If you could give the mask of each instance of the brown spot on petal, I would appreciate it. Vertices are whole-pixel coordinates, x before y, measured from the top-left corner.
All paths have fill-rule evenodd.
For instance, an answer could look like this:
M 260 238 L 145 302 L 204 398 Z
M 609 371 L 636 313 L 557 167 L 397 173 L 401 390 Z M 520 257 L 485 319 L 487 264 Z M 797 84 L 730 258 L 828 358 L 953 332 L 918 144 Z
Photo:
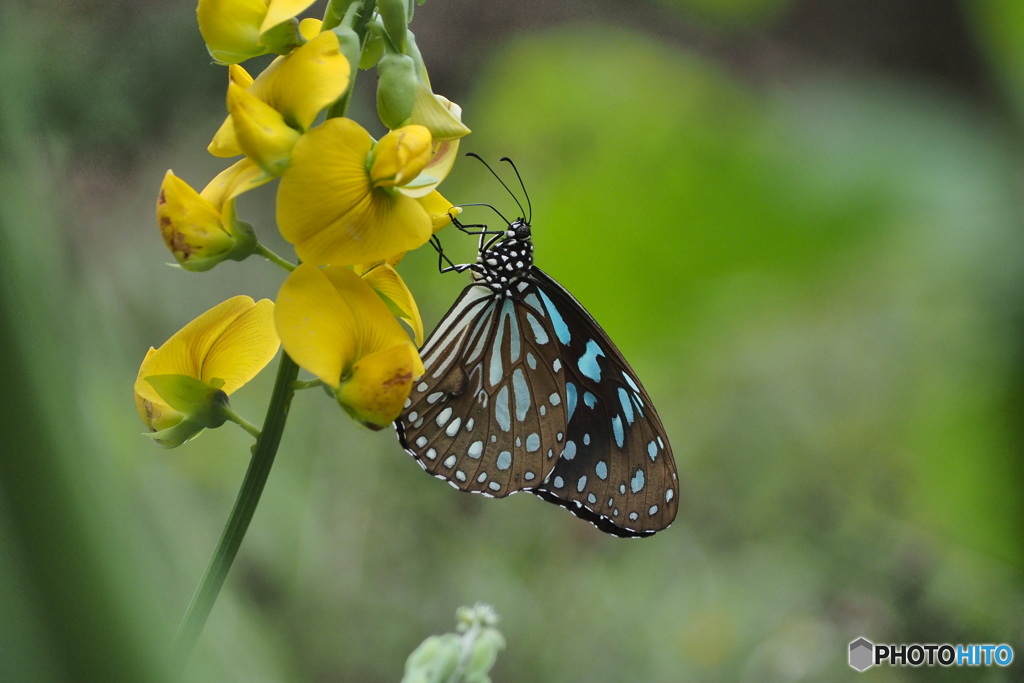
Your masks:
M 154 432 L 158 430 L 153 426 L 155 421 L 161 417 L 162 413 L 151 401 L 147 399 L 143 399 L 142 402 L 146 415 L 146 424 L 150 432 Z
M 171 236 L 171 248 L 174 253 L 182 255 L 182 257 L 186 259 L 194 254 L 195 250 L 182 233 L 178 232 L 174 232 Z
M 386 380 L 382 383 L 384 388 L 389 388 L 396 385 L 412 383 L 413 377 L 411 370 L 406 372 L 397 374 Z

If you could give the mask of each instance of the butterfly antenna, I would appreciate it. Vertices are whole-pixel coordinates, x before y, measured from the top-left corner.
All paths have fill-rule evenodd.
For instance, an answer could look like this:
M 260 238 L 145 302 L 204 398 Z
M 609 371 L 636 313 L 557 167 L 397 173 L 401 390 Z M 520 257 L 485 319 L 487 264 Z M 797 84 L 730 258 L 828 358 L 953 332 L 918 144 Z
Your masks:
M 508 186 L 494 170 L 479 155 L 473 152 L 468 152 L 466 155 L 474 158 L 481 162 L 487 169 L 498 181 L 502 186 L 510 195 L 516 203 L 521 213 L 526 213 L 521 203 L 516 196 Z
M 527 210 L 528 216 L 526 220 L 528 224 L 532 223 L 532 204 L 524 183 L 519 171 L 515 164 L 509 157 L 505 156 L 500 159 L 500 161 L 507 162 L 512 168 L 519 182 L 525 198 L 527 202 Z M 522 209 L 521 204 L 519 209 Z
M 468 203 L 466 204 L 460 204 L 459 207 L 461 208 L 468 207 L 472 207 L 476 206 L 488 208 L 495 212 L 505 223 L 510 223 L 507 219 L 497 208 L 492 205 L 485 203 Z M 469 227 L 481 227 L 479 226 L 466 226 Z

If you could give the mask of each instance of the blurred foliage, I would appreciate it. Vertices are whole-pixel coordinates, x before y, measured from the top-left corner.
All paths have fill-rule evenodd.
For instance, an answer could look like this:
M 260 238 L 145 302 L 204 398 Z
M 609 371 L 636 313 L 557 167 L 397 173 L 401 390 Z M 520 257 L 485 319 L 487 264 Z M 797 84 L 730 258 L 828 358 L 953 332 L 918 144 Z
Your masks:
M 1014 0 L 970 0 L 964 4 L 980 38 L 979 42 L 1001 80 L 1006 95 L 1016 108 L 1018 117 L 1016 125 L 1020 126 L 1020 117 L 1024 115 L 1024 4 Z
M 530 495 L 495 501 L 460 494 L 422 473 L 389 436 L 358 429 L 317 391 L 299 395 L 263 502 L 188 672 L 190 680 L 398 680 L 406 657 L 427 634 L 446 631 L 455 605 L 485 601 L 496 606 L 508 644 L 493 670 L 494 680 L 833 680 L 857 676 L 846 664 L 846 643 L 861 635 L 877 642 L 1007 642 L 1024 653 L 1021 412 L 1024 393 L 1020 108 L 998 112 L 921 81 L 806 62 L 778 82 L 753 85 L 683 47 L 607 22 L 514 35 L 492 54 L 463 107 L 473 132 L 464 149 L 517 160 L 532 201 L 538 263 L 579 297 L 622 348 L 656 400 L 673 441 L 685 497 L 673 528 L 643 542 L 609 538 Z M 220 532 L 248 459 L 248 439 L 238 430 L 219 429 L 176 451 L 161 451 L 141 438 L 130 387 L 143 354 L 203 309 L 236 293 L 271 297 L 281 279 L 264 263 L 229 264 L 198 277 L 168 268 L 151 214 L 158 181 L 168 166 L 197 184 L 220 168 L 203 150 L 223 113 L 221 71 L 210 67 L 188 11 L 179 4 L 84 3 L 54 19 L 47 6 L 0 6 L 0 64 L 10 95 L 0 101 L 0 236 L 4 254 L 4 463 L 0 485 L 0 678 L 60 680 L 72 655 L 90 652 L 99 672 L 108 653 L 159 676 L 152 642 L 169 641 Z M 970 2 L 973 27 L 1010 102 L 1022 91 L 1016 2 Z M 427 321 L 438 320 L 466 280 L 436 275 L 436 255 L 420 249 L 401 264 Z M 482 167 L 466 159 L 444 187 L 453 202 L 487 201 L 514 216 L 516 205 Z M 259 420 L 273 379 L 268 374 L 232 398 L 237 411 Z M 872 675 L 883 680 L 951 679 L 957 671 L 883 668 Z M 269 206 L 247 196 L 240 213 L 270 235 Z M 453 258 L 470 259 L 474 240 L 441 233 Z M 989 681 L 1020 677 L 1011 671 L 985 671 Z M 471 219 L 496 220 L 478 207 Z M 420 13 L 447 11 L 428 2 Z
M 687 15 L 698 19 L 713 23 L 722 28 L 739 28 L 757 24 L 778 16 L 789 6 L 793 4 L 793 0 L 658 0 L 659 3 L 681 11 Z

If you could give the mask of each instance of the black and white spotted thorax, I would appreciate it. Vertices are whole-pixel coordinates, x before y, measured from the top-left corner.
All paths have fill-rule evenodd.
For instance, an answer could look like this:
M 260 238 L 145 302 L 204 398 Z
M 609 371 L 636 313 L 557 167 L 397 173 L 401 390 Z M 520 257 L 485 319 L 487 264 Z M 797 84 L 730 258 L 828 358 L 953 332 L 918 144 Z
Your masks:
M 517 286 L 528 278 L 533 269 L 533 247 L 530 224 L 520 218 L 510 224 L 504 235 L 479 251 L 477 259 L 470 267 L 476 282 L 486 286 L 500 296 L 511 297 L 517 290 Z

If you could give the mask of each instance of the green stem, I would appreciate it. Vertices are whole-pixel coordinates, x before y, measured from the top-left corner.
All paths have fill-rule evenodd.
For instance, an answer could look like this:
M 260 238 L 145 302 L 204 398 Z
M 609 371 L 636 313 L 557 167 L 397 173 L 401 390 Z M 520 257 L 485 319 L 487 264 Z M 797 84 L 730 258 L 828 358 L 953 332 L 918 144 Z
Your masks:
M 223 410 L 229 421 L 236 423 L 251 435 L 257 439 L 259 439 L 261 433 L 259 428 L 252 424 L 239 414 L 233 410 L 230 406 L 225 404 L 221 409 Z
M 198 639 L 237 553 L 265 486 L 280 443 L 290 404 L 294 394 L 293 385 L 298 373 L 298 366 L 283 352 L 262 432 L 253 449 L 253 455 L 235 503 L 214 554 L 180 624 L 173 646 L 174 660 L 184 664 Z
M 278 255 L 261 243 L 257 243 L 253 253 L 260 256 L 290 272 L 294 270 L 297 266 Z
M 349 107 L 359 69 L 362 49 L 365 43 L 368 22 L 373 15 L 377 0 L 340 0 L 330 2 L 325 13 L 324 27 L 339 27 L 347 31 L 354 41 L 351 53 L 343 49 L 352 66 L 348 88 L 340 98 L 327 109 L 326 118 L 344 117 Z M 345 8 L 342 16 L 341 7 Z

